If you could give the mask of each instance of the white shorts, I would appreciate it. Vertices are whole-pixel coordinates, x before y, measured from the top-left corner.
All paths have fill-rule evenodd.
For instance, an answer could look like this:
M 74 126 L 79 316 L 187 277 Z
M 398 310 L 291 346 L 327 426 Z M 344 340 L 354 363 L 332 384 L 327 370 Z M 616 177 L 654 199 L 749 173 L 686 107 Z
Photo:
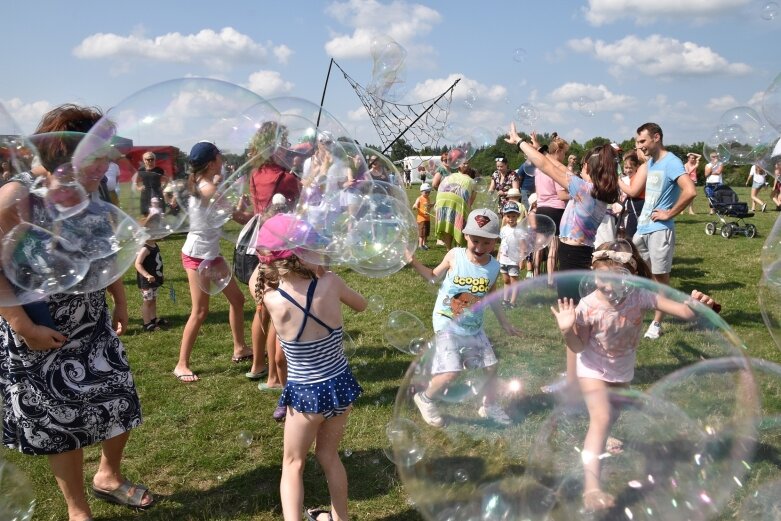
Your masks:
M 491 344 L 484 331 L 480 330 L 478 333 L 469 336 L 459 335 L 450 332 L 440 331 L 436 333 L 436 340 L 435 353 L 432 360 L 431 369 L 431 375 L 446 373 L 457 372 L 493 366 L 498 362 Z
M 633 238 L 633 241 L 643 259 L 648 263 L 653 275 L 669 274 L 671 272 L 675 243 L 675 229 L 666 229 L 644 234 L 636 233 Z

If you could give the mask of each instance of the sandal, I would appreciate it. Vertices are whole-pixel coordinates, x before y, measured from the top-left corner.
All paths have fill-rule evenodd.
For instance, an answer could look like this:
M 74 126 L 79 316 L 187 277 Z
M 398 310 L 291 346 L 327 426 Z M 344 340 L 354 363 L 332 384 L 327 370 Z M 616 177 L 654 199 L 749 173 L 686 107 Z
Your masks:
M 321 521 L 317 518 L 322 514 L 327 514 L 327 521 L 333 521 L 333 518 L 329 510 L 317 509 L 308 509 L 304 512 L 308 521 Z
M 147 332 L 152 332 L 161 330 L 161 328 L 158 324 L 158 323 L 153 320 L 148 323 L 144 324 L 143 329 Z
M 146 487 L 140 484 L 134 484 L 126 478 L 123 483 L 115 489 L 110 491 L 99 489 L 93 485 L 92 492 L 95 497 L 104 501 L 115 504 L 129 507 L 144 510 L 154 505 L 155 501 L 154 497 Z M 150 502 L 146 504 L 142 503 L 145 497 L 149 498 Z
M 237 364 L 241 362 L 249 360 L 251 361 L 253 359 L 253 355 L 251 354 L 246 354 L 248 355 L 234 356 L 231 359 L 232 362 Z

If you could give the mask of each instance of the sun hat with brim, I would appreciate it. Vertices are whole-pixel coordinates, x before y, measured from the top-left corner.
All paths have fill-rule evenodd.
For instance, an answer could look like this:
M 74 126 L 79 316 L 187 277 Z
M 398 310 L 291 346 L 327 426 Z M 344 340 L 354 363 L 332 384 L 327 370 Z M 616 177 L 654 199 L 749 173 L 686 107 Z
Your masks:
M 476 209 L 471 212 L 468 217 L 466 226 L 462 230 L 463 235 L 468 235 L 491 239 L 495 239 L 499 238 L 500 226 L 500 219 L 496 213 L 487 209 Z

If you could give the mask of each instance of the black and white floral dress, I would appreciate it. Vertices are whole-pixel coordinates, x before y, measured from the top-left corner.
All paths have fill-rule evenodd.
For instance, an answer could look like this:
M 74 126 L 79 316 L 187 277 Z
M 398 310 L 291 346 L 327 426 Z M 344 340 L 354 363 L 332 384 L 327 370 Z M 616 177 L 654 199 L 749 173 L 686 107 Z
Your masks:
M 62 348 L 42 351 L 30 350 L 5 319 L 0 316 L 0 390 L 3 408 L 3 444 L 27 454 L 59 454 L 110 439 L 139 425 L 142 421 L 139 401 L 123 344 L 112 329 L 104 290 L 76 294 L 55 294 L 47 298 L 48 309 L 58 331 L 68 338 Z M 42 223 L 41 205 L 31 204 L 32 222 Z

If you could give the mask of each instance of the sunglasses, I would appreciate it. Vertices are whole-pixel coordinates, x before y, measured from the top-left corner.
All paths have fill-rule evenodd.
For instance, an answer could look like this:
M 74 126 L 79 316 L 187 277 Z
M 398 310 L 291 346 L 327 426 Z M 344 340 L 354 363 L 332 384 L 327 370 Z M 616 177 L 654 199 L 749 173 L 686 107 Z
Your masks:
M 506 158 L 502 157 L 495 157 L 495 161 L 498 162 L 506 162 Z

